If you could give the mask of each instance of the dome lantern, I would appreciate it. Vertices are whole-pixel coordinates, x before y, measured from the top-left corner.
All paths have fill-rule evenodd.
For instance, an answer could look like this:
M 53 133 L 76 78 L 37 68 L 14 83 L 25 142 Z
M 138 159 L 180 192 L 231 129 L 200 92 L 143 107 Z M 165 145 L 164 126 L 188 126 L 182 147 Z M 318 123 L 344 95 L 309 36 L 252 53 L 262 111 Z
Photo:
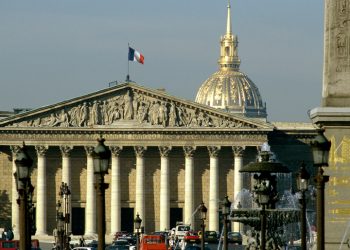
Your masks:
M 197 93 L 196 102 L 233 113 L 237 113 L 242 114 L 248 117 L 259 118 L 265 119 L 267 117 L 266 110 L 266 106 L 263 102 L 259 91 L 255 84 L 243 73 L 239 70 L 241 61 L 238 55 L 238 37 L 232 33 L 231 22 L 231 8 L 230 3 L 228 3 L 227 10 L 227 19 L 226 34 L 220 38 L 220 57 L 218 61 L 219 66 L 219 70 L 210 76 L 201 86 Z

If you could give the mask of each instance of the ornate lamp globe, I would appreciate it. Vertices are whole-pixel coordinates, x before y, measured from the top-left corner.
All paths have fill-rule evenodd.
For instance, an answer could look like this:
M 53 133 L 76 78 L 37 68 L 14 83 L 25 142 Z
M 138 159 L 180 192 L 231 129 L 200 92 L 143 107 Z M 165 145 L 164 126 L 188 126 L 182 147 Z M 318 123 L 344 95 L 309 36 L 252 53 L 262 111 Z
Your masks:
M 201 217 L 202 220 L 206 220 L 207 210 L 206 206 L 205 206 L 203 201 L 202 201 L 200 209 Z
M 30 167 L 32 166 L 33 162 L 33 161 L 28 154 L 25 145 L 23 145 L 23 146 L 17 153 L 15 157 L 16 172 L 17 178 L 17 179 L 22 181 L 25 180 L 29 179 Z
M 328 161 L 330 148 L 331 146 L 331 142 L 327 140 L 328 139 L 324 136 L 324 132 L 323 130 L 319 130 L 317 136 L 310 143 L 312 151 L 312 154 L 314 162 L 314 166 L 317 167 L 328 166 Z
M 111 151 L 106 147 L 104 143 L 105 139 L 101 138 L 99 139 L 98 140 L 98 144 L 94 149 L 92 156 L 93 157 L 94 173 L 96 174 L 100 174 L 104 175 L 104 174 L 108 173 L 109 160 L 111 156 Z
M 142 219 L 140 218 L 138 212 L 134 220 L 134 226 L 136 230 L 139 230 L 141 227 Z

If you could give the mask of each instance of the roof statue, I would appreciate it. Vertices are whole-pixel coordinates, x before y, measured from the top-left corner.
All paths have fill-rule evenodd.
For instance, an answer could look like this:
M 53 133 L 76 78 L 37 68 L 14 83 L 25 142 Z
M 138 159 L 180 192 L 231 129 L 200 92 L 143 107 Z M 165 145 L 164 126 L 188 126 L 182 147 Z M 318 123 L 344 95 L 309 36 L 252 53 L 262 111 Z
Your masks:
M 227 21 L 226 34 L 221 37 L 220 46 L 220 57 L 218 61 L 219 66 L 219 70 L 210 76 L 200 87 L 196 97 L 196 102 L 227 111 L 231 113 L 243 114 L 245 116 L 255 118 L 266 118 L 266 104 L 264 104 L 258 89 L 251 79 L 249 79 L 247 75 L 239 71 L 240 64 L 241 62 L 238 56 L 238 37 L 232 33 L 231 20 L 231 8 L 230 3 L 228 3 L 227 10 Z

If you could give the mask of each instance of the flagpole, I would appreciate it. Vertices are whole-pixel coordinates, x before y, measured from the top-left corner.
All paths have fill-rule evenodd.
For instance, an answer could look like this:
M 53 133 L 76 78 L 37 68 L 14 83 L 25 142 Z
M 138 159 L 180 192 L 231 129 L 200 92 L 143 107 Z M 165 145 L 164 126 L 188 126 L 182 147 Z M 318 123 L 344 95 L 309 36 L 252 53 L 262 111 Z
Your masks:
M 128 42 L 128 65 L 127 70 L 128 68 L 127 73 L 126 81 L 129 82 L 130 81 L 129 68 L 129 54 L 130 46 Z

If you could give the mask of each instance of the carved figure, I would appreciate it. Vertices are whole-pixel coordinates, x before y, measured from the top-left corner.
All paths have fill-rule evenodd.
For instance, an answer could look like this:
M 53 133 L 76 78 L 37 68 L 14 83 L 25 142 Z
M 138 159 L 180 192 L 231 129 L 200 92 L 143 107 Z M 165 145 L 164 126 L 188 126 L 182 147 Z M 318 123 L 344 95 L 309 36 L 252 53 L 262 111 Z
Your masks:
M 100 121 L 99 117 L 100 113 L 99 107 L 99 103 L 95 100 L 93 103 L 93 104 L 91 112 L 91 121 L 93 125 L 98 125 L 99 123 L 99 119 Z
M 103 101 L 100 108 L 101 110 L 101 124 L 103 125 L 108 124 L 108 103 L 105 99 L 105 101 Z
M 159 103 L 155 101 L 154 100 L 151 110 L 151 124 L 154 125 L 158 125 L 159 109 Z
M 338 34 L 336 38 L 337 40 L 337 48 L 338 56 L 346 56 L 347 52 L 346 54 L 347 50 L 346 52 L 347 39 L 346 35 L 342 33 Z
M 132 97 L 130 95 L 129 89 L 124 97 L 124 119 L 130 120 L 133 119 L 133 108 Z
M 167 108 L 164 102 L 161 102 L 160 106 L 159 104 L 158 116 L 158 120 L 159 124 L 163 125 L 164 128 L 166 126 L 167 118 L 168 120 L 167 112 Z
M 144 123 L 142 122 L 146 121 L 147 117 L 147 114 L 148 108 L 145 103 L 141 103 L 141 104 L 138 111 L 137 115 L 137 119 L 140 123 Z
M 78 125 L 83 126 L 88 126 L 89 116 L 89 108 L 86 102 L 84 102 L 81 108 L 80 117 L 80 124 Z
M 169 116 L 169 126 L 178 126 L 178 121 L 177 117 L 175 104 L 172 101 L 170 105 Z
M 64 109 L 62 109 L 55 122 L 53 125 L 53 126 L 68 127 L 69 125 L 69 119 L 67 114 Z

